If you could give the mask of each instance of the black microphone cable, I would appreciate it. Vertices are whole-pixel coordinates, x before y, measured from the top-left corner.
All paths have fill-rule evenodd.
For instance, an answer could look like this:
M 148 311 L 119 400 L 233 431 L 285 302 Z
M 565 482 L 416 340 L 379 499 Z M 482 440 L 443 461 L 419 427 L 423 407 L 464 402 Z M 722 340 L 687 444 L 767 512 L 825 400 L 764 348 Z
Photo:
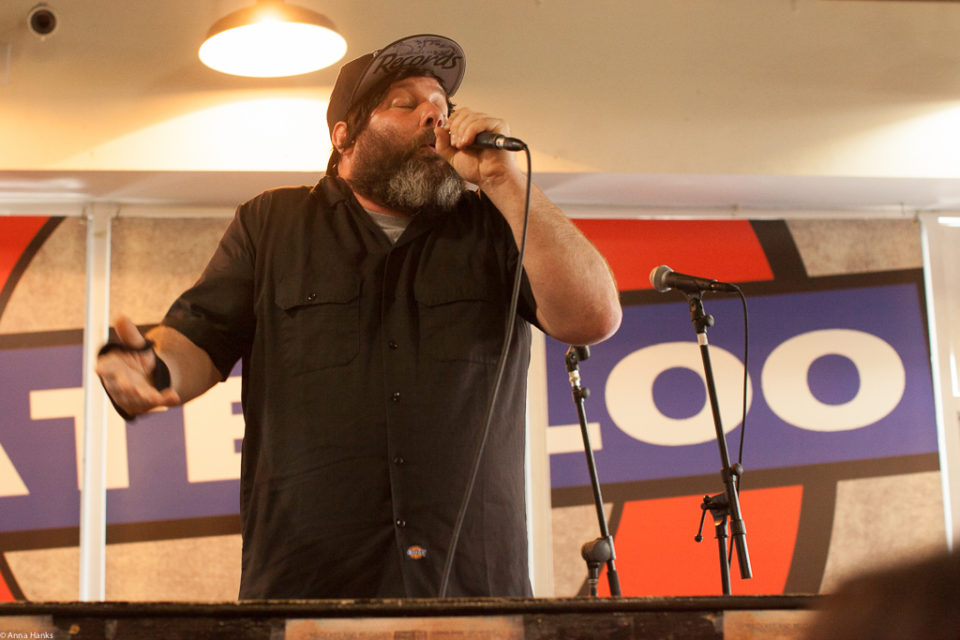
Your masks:
M 439 593 L 439 598 L 445 598 L 449 584 L 449 580 L 454 558 L 466 512 L 472 495 L 492 421 L 492 416 L 504 374 L 507 356 L 512 341 L 513 331 L 523 271 L 523 262 L 525 251 L 529 217 L 532 181 L 532 163 L 530 151 L 526 144 L 520 143 L 526 156 L 527 172 L 525 204 L 521 239 L 510 302 L 506 318 L 504 342 L 498 360 L 493 388 L 487 405 L 481 437 L 476 449 L 472 463 L 469 477 L 451 536 L 443 570 Z
M 742 400 L 742 409 L 741 430 L 736 467 L 740 472 L 737 477 L 736 491 L 738 497 L 741 492 L 742 484 L 743 454 L 745 437 L 748 394 L 748 376 L 749 334 L 747 304 L 745 296 L 738 285 L 732 285 L 741 302 L 744 318 L 744 334 Z M 728 567 L 731 564 L 734 547 L 734 540 L 731 535 L 727 556 Z
M 744 317 L 744 360 L 742 390 L 742 411 L 741 430 L 738 457 L 738 463 L 742 466 L 745 434 L 748 396 L 748 376 L 749 334 L 747 304 L 746 299 L 742 291 L 738 286 L 734 285 L 736 288 L 736 292 L 741 301 Z M 738 494 L 739 492 L 739 482 L 738 484 Z

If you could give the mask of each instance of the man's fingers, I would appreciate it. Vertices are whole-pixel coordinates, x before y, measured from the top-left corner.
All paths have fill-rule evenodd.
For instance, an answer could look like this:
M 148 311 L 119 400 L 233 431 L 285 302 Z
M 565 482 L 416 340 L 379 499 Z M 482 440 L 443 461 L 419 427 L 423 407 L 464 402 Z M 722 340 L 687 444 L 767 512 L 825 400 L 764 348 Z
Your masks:
M 104 386 L 113 401 L 129 414 L 136 415 L 148 412 L 156 408 L 180 405 L 180 397 L 171 387 L 160 392 L 150 385 L 134 378 L 123 376 L 115 377 L 109 375 L 103 378 Z
M 476 112 L 464 107 L 460 107 L 451 115 L 448 124 L 451 145 L 459 149 L 465 149 L 473 143 L 477 134 L 483 131 L 489 131 L 505 135 L 510 133 L 509 126 L 503 119 L 493 117 L 481 112 Z
M 169 387 L 159 392 L 160 401 L 156 404 L 159 406 L 176 406 L 180 404 L 180 398 L 176 391 Z
M 138 349 L 143 347 L 147 342 L 136 326 L 128 317 L 122 315 L 117 317 L 114 328 L 121 341 L 127 346 Z

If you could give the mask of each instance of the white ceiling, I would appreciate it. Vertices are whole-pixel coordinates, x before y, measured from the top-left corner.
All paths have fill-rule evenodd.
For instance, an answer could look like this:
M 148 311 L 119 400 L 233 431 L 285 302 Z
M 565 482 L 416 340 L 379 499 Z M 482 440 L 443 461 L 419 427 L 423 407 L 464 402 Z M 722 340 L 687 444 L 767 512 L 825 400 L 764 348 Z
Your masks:
M 458 101 L 509 117 L 516 135 L 532 143 L 536 178 L 554 199 L 583 215 L 636 208 L 870 210 L 960 209 L 960 150 L 952 152 L 953 138 L 943 140 L 947 161 L 927 163 L 928 151 L 896 129 L 900 120 L 960 102 L 960 3 L 820 0 L 460 0 L 290 0 L 328 15 L 349 40 L 348 59 L 412 32 L 438 32 L 456 38 L 468 53 L 468 72 Z M 94 202 L 173 207 L 230 207 L 261 189 L 279 184 L 314 182 L 327 150 L 318 150 L 316 165 L 297 170 L 223 171 L 149 166 L 150 148 L 129 165 L 98 166 L 82 159 L 104 142 L 235 93 L 330 90 L 336 68 L 288 79 L 246 79 L 220 75 L 200 65 L 195 52 L 210 24 L 230 11 L 253 4 L 248 0 L 47 0 L 59 19 L 58 31 L 43 41 L 29 32 L 25 19 L 36 0 L 4 0 L 0 6 L 0 214 Z

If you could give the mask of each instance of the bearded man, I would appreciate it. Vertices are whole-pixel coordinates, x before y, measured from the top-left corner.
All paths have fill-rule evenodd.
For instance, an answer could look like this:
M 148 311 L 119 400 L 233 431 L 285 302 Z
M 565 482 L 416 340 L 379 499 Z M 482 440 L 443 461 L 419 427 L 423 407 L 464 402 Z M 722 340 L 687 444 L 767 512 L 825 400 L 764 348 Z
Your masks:
M 478 132 L 510 133 L 505 121 L 450 104 L 465 71 L 460 45 L 439 35 L 407 37 L 344 65 L 332 93 L 327 118 L 334 150 L 325 176 L 316 186 L 272 189 L 241 205 L 199 281 L 174 303 L 161 324 L 143 337 L 127 318 L 117 321 L 118 345 L 108 345 L 97 370 L 115 406 L 127 416 L 188 401 L 227 377 L 237 361 L 243 359 L 242 405 L 245 422 L 241 474 L 242 566 L 240 598 L 421 597 L 437 595 L 455 521 L 479 439 L 502 345 L 522 227 L 526 181 L 509 152 L 472 147 Z M 478 477 L 464 521 L 448 592 L 452 596 L 529 596 L 523 478 L 525 391 L 531 323 L 566 343 L 591 344 L 611 336 L 622 318 L 615 283 L 604 259 L 542 192 L 533 190 L 524 272 L 508 361 Z

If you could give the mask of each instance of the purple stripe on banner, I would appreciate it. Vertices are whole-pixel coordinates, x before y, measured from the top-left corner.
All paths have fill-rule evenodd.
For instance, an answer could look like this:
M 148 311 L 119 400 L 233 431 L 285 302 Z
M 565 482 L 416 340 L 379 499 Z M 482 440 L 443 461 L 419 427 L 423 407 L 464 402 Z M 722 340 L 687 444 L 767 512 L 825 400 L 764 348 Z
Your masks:
M 920 301 L 914 285 L 891 285 L 852 289 L 759 296 L 750 299 L 751 341 L 750 377 L 752 388 L 744 463 L 748 470 L 935 452 L 937 446 L 929 361 Z M 619 482 L 706 474 L 719 470 L 719 458 L 711 424 L 696 426 L 697 416 L 709 418 L 696 342 L 686 305 L 680 296 L 664 296 L 664 303 L 626 307 L 623 326 L 614 338 L 593 348 L 591 357 L 580 365 L 584 385 L 594 391 L 586 403 L 588 421 L 600 423 L 601 447 L 595 453 L 602 482 Z M 3 386 L 0 395 L 0 442 L 9 464 L 0 459 L 0 532 L 77 526 L 79 510 L 74 418 L 30 418 L 31 391 L 81 388 L 81 347 L 74 345 L 0 351 Z M 173 409 L 126 424 L 129 487 L 108 490 L 108 523 L 122 523 L 234 514 L 240 509 L 238 480 L 188 481 L 183 410 Z M 731 454 L 736 457 L 742 351 L 742 316 L 738 300 L 706 298 L 706 310 L 718 319 L 708 335 L 725 411 Z M 556 426 L 578 423 L 562 358 L 567 346 L 548 341 L 549 424 Z M 575 439 L 567 439 L 562 452 L 550 456 L 553 487 L 588 485 L 584 456 Z M 221 415 L 230 417 L 237 398 L 230 398 Z M 17 496 L 17 476 L 30 493 Z M 229 434 L 228 452 L 235 452 L 234 436 Z
M 749 373 L 752 395 L 748 413 L 744 465 L 749 470 L 936 452 L 937 444 L 930 366 L 921 305 L 915 285 L 896 285 L 759 296 L 748 300 L 751 332 Z M 591 358 L 579 365 L 584 385 L 593 391 L 586 403 L 587 421 L 600 423 L 602 445 L 595 453 L 601 482 L 621 482 L 705 474 L 720 470 L 720 460 L 702 379 L 703 369 L 687 306 L 680 294 L 670 295 L 660 304 L 625 307 L 623 325 L 614 338 L 593 348 Z M 731 458 L 735 463 L 740 432 L 743 337 L 742 311 L 738 299 L 705 297 L 706 312 L 716 316 L 716 326 L 708 330 L 711 358 L 726 411 L 723 416 Z M 548 339 L 547 358 L 550 426 L 575 425 L 578 421 L 563 360 L 567 346 Z M 553 487 L 581 486 L 589 483 L 582 447 L 568 437 L 565 447 L 550 457 Z M 698 414 L 705 420 L 694 426 Z

